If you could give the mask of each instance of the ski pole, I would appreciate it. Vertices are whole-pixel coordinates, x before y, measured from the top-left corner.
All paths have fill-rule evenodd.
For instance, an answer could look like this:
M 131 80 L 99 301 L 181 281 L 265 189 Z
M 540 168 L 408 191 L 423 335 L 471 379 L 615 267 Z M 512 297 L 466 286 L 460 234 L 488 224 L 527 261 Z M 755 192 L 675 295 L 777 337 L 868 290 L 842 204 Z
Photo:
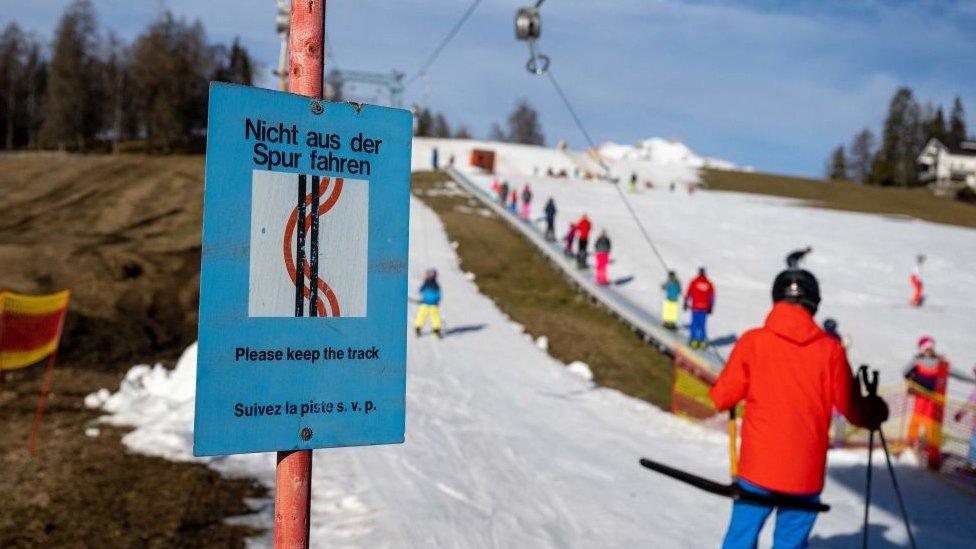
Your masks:
M 729 441 L 730 474 L 733 479 L 737 476 L 737 434 L 736 411 L 735 405 L 729 411 L 728 427 Z
M 886 461 L 886 465 L 894 488 L 902 517 L 910 542 L 910 546 L 914 549 L 916 545 L 901 491 L 895 473 L 886 439 L 882 431 L 879 427 L 877 430 Z M 871 379 L 869 383 L 868 378 L 868 366 L 862 365 L 860 369 L 860 374 L 863 379 L 868 390 L 869 396 L 877 396 L 878 380 L 879 370 L 871 371 Z M 869 479 L 870 477 L 870 461 L 869 463 Z
M 897 480 L 884 432 L 878 427 L 877 431 L 885 457 L 887 469 L 890 475 L 911 547 L 915 549 L 916 545 L 903 497 Z M 879 383 L 879 370 L 873 370 L 869 379 L 867 365 L 862 365 L 859 370 L 859 375 L 867 389 L 869 396 L 876 397 Z M 873 437 L 875 430 L 872 430 L 869 435 L 869 459 L 867 475 L 868 491 L 865 502 L 870 502 L 871 468 L 871 453 L 873 445 Z M 867 548 L 867 523 L 868 512 L 866 503 L 864 531 L 862 547 Z
M 868 445 L 868 459 L 866 475 L 865 502 L 862 536 L 862 549 L 867 549 L 868 545 L 869 521 L 869 516 L 872 482 L 872 473 L 873 469 L 872 465 L 874 436 L 875 431 L 872 428 L 869 432 Z M 862 365 L 859 370 L 859 376 L 867 389 L 869 396 L 875 395 L 878 381 L 878 372 L 874 370 L 873 379 L 869 379 L 867 365 Z
M 862 542 L 862 548 L 867 549 L 868 545 L 869 517 L 870 502 L 871 498 L 872 474 L 872 458 L 874 439 L 874 430 L 869 431 L 868 448 L 868 462 L 866 476 L 865 501 L 865 505 L 863 521 Z
M 887 467 L 889 472 L 896 495 L 902 517 L 909 539 L 911 548 L 915 549 L 916 545 L 915 541 L 900 488 L 898 484 L 887 443 L 883 432 L 879 428 L 878 432 L 886 460 Z

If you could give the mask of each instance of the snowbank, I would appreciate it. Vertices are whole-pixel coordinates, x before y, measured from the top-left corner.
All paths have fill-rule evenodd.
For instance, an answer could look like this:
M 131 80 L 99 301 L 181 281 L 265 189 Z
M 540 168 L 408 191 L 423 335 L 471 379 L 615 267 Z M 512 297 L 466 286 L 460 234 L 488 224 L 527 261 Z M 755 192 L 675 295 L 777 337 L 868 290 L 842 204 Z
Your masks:
M 696 154 L 682 142 L 675 139 L 664 139 L 655 137 L 641 141 L 634 145 L 623 145 L 612 142 L 603 143 L 598 148 L 599 155 L 614 161 L 626 160 L 631 161 L 641 161 L 659 165 L 676 165 L 695 169 L 708 168 L 727 170 L 740 170 L 738 166 L 731 162 L 720 159 L 700 156 Z M 751 167 L 745 169 L 751 172 Z

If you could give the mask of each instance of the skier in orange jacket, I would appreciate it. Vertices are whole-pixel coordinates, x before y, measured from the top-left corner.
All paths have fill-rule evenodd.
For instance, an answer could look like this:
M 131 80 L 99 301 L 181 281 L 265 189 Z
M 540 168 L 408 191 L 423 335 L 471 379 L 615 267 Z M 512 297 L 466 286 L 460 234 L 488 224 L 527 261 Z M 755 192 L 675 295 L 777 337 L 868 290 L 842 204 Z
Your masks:
M 888 406 L 878 397 L 863 397 L 839 341 L 825 333 L 812 318 L 820 303 L 819 284 L 808 271 L 793 269 L 778 274 L 772 292 L 774 304 L 762 327 L 747 331 L 738 340 L 727 363 L 709 394 L 717 410 L 728 410 L 744 399 L 746 405 L 742 428 L 741 456 L 738 468 L 738 481 L 742 489 L 762 493 L 785 493 L 816 501 L 823 487 L 832 411 L 835 407 L 854 425 L 876 429 L 888 416 Z M 736 501 L 724 547 L 755 547 L 761 528 L 773 509 Z M 803 547 L 816 518 L 815 512 L 780 508 L 777 513 L 774 547 Z

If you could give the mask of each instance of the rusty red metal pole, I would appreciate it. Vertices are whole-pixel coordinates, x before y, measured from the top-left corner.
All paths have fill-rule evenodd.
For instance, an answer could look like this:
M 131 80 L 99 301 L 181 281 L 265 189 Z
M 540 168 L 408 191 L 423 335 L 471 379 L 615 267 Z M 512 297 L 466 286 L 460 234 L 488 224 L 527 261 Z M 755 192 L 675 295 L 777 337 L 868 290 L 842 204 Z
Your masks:
M 309 548 L 312 451 L 308 450 L 278 452 L 276 469 L 275 522 L 274 542 L 277 549 Z M 288 91 L 320 99 L 323 94 L 325 19 L 326 0 L 292 0 L 289 45 Z
M 35 449 L 44 410 L 48 397 L 52 381 L 57 352 L 55 351 L 49 355 L 45 369 L 40 393 L 38 406 L 36 410 L 28 445 L 28 454 L 33 455 Z
M 326 0 L 292 0 L 289 46 L 289 79 L 288 88 L 290 92 L 321 99 L 323 90 L 325 9 Z
M 277 457 L 275 504 L 275 519 L 274 544 L 276 549 L 304 549 L 309 547 L 310 516 L 309 511 L 311 490 L 312 451 L 308 450 L 278 452 Z

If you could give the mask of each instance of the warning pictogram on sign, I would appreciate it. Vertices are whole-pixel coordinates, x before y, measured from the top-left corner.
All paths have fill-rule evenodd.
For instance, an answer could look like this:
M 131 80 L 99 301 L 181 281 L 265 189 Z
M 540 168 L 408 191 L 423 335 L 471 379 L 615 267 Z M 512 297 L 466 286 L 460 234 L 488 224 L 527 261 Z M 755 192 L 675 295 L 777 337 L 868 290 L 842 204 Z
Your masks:
M 249 317 L 364 317 L 367 310 L 367 273 L 369 184 L 367 180 L 254 170 L 252 174 L 252 197 L 248 309 Z

